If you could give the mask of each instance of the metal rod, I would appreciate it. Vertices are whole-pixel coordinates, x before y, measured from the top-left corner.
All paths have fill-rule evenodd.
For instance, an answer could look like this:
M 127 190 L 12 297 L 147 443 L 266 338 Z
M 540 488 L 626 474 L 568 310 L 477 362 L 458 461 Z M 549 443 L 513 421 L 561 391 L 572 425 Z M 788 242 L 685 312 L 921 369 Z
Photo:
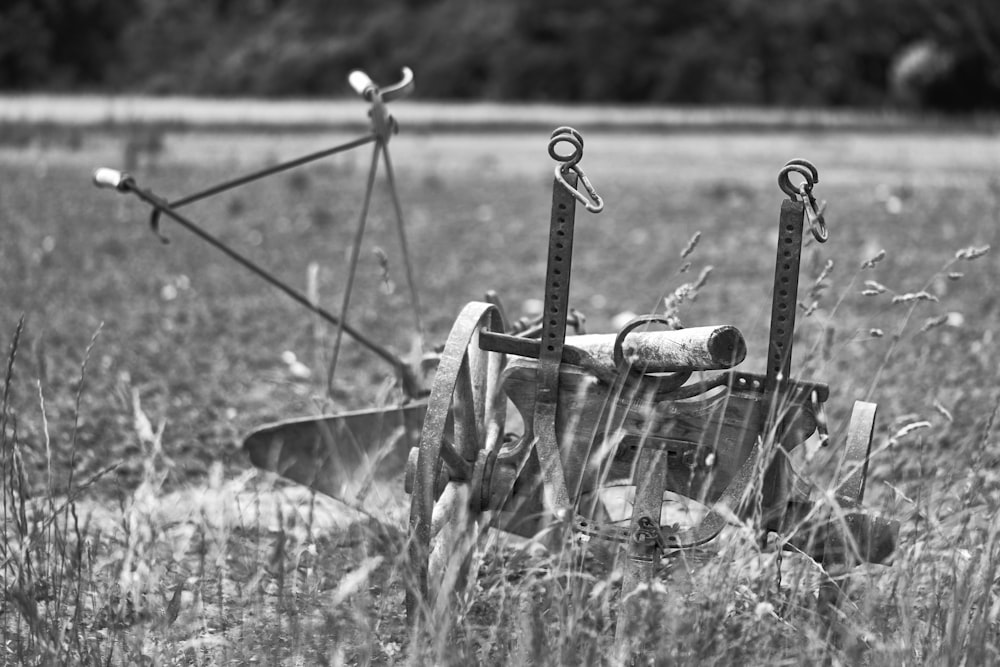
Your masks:
M 171 202 L 167 205 L 171 208 L 177 208 L 253 181 L 326 157 L 358 147 L 374 141 L 377 138 L 373 135 L 369 135 L 338 146 L 320 151 L 248 174 L 213 186 Z
M 387 143 L 380 141 L 386 170 L 386 176 L 395 212 L 399 239 L 402 253 L 405 272 L 412 303 L 416 330 L 422 347 L 424 332 L 421 319 L 421 310 L 416 283 L 413 272 L 404 225 L 404 217 L 396 186 L 394 174 Z
M 347 330 L 346 315 L 349 306 L 364 233 L 378 166 L 380 147 L 382 143 L 379 139 L 374 146 L 361 210 L 350 257 L 348 275 L 343 296 L 340 314 L 340 320 L 337 324 L 337 328 L 327 375 L 327 393 L 332 397 L 333 379 L 339 357 L 343 333 Z
M 636 628 L 642 627 L 642 605 L 635 595 L 640 584 L 649 583 L 659 562 L 659 546 L 655 543 L 641 542 L 636 539 L 641 517 L 649 519 L 656 530 L 660 530 L 663 499 L 668 472 L 667 451 L 644 446 L 640 451 L 633 481 L 636 489 L 629 531 L 630 538 L 625 550 L 621 593 L 623 602 L 620 608 L 615 631 L 615 650 L 617 659 L 626 665 L 634 654 L 644 652 L 645 637 L 640 633 L 635 633 Z M 648 595 L 652 592 L 647 590 L 644 594 Z
M 131 178 L 125 178 L 118 188 L 128 190 L 190 231 L 275 287 L 300 304 L 332 324 L 340 327 L 349 335 L 369 350 L 389 363 L 406 379 L 408 372 L 406 364 L 387 349 L 368 339 L 358 331 L 345 323 L 335 315 L 310 301 L 308 297 L 245 257 L 202 229 L 195 223 L 172 209 L 166 201 L 151 193 L 138 187 Z
M 790 376 L 797 303 L 797 296 L 802 249 L 804 204 L 788 199 L 781 201 L 770 325 L 766 374 L 768 390 L 777 391 Z

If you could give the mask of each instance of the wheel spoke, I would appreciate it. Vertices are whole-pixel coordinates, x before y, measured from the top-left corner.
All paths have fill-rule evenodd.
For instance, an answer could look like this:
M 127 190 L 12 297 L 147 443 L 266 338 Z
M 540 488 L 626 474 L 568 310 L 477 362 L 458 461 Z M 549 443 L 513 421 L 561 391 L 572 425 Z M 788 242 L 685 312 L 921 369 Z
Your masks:
M 474 410 L 475 424 L 483 424 L 487 401 L 486 393 L 489 369 L 489 353 L 481 351 L 479 347 L 479 330 L 477 329 L 470 342 L 466 355 L 466 359 L 468 363 Z
M 451 480 L 460 481 L 468 480 L 471 477 L 473 465 L 462 456 L 455 444 L 446 439 L 442 441 L 440 452 L 440 457 L 449 469 Z
M 478 332 L 481 326 L 491 331 L 503 331 L 503 320 L 496 308 L 486 303 L 470 303 L 462 310 L 452 328 L 439 362 L 425 416 L 415 474 L 410 521 L 414 539 L 410 552 L 414 562 L 416 587 L 407 594 L 407 612 L 412 621 L 420 608 L 424 610 L 432 624 L 444 613 L 454 592 L 464 587 L 470 555 L 477 542 L 476 526 L 483 513 L 468 503 L 474 487 L 471 483 L 477 458 L 487 441 L 499 442 L 507 400 L 499 385 L 505 356 L 481 351 L 478 344 Z
M 470 369 L 469 356 L 466 355 L 460 367 L 455 388 L 454 400 L 452 408 L 455 418 L 455 434 L 458 447 L 462 449 L 461 453 L 467 460 L 475 458 L 476 452 L 481 446 L 479 428 L 476 417 L 478 408 L 476 394 Z M 483 397 L 479 397 L 480 404 Z
M 443 491 L 432 512 L 432 517 L 430 535 L 432 542 L 450 537 L 442 534 L 442 529 L 452 526 L 457 523 L 464 525 L 467 521 L 468 508 L 467 503 L 468 489 L 467 485 L 449 483 Z M 459 522 L 455 519 L 464 519 Z
M 506 415 L 507 397 L 501 390 L 500 383 L 500 376 L 505 364 L 505 355 L 498 353 L 489 353 L 487 357 L 488 363 L 488 369 L 485 381 L 485 414 L 483 419 L 480 423 L 484 423 L 484 449 L 491 451 L 497 449 L 502 438 Z

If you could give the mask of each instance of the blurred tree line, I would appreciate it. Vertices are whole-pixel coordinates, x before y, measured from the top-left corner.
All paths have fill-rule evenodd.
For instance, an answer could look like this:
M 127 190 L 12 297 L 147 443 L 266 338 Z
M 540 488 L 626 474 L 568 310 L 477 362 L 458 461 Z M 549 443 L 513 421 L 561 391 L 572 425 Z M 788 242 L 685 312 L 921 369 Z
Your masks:
M 122 0 L 4 0 L 0 5 L 0 89 L 276 96 L 330 96 L 344 93 L 348 71 L 361 67 L 379 81 L 395 81 L 403 64 L 414 68 L 423 98 L 809 106 L 875 106 L 903 104 L 935 109 L 966 110 L 1000 107 L 1000 2 L 994 0 L 546 0 Z

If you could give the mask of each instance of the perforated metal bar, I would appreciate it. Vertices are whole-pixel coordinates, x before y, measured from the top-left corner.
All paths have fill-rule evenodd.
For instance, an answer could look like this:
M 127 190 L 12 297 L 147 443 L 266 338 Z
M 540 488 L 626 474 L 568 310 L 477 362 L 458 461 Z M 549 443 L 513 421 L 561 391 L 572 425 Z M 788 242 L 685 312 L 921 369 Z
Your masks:
M 798 285 L 803 235 L 804 203 L 786 199 L 781 203 L 769 340 L 765 387 L 768 391 L 777 391 L 780 385 L 788 381 L 790 375 L 793 339 L 796 314 Z
M 570 503 L 555 429 L 559 387 L 559 371 L 566 333 L 575 218 L 576 201 L 570 190 L 555 180 L 553 184 L 553 193 L 545 287 L 544 307 L 537 374 L 537 389 L 533 425 L 536 447 L 546 488 L 549 492 L 555 510 L 568 508 Z M 563 175 L 570 186 L 575 189 L 577 177 L 574 171 Z

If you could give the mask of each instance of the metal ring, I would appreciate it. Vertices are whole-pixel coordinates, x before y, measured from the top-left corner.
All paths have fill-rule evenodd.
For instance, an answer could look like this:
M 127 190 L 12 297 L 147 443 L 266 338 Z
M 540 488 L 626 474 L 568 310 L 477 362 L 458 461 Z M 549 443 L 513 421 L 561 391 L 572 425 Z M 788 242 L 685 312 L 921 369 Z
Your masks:
M 819 182 L 819 178 L 818 171 L 814 164 L 810 161 L 802 158 L 795 158 L 787 162 L 785 166 L 790 166 L 794 165 L 804 167 L 810 171 L 813 183 L 815 184 Z
M 566 134 L 570 134 L 582 145 L 583 141 L 583 137 L 577 130 L 570 126 L 559 126 L 551 133 L 550 137 L 555 138 L 560 135 Z
M 582 159 L 583 153 L 583 139 L 579 132 L 570 127 L 562 126 L 553 131 L 548 146 L 548 153 L 552 159 L 565 164 L 565 168 L 575 165 Z M 557 151 L 558 145 L 564 142 L 570 144 L 573 148 L 573 152 L 568 154 L 562 154 Z
M 778 184 L 780 189 L 788 196 L 793 199 L 798 196 L 801 196 L 800 188 L 793 185 L 789 177 L 791 173 L 796 173 L 802 176 L 805 182 L 802 184 L 808 193 L 817 181 L 813 176 L 813 171 L 804 165 L 789 163 L 782 168 L 778 176 Z
M 616 336 L 613 346 L 613 362 L 615 366 L 621 368 L 627 363 L 624 356 L 623 345 L 626 336 L 638 327 L 645 324 L 651 324 L 655 323 L 662 324 L 669 327 L 673 327 L 675 320 L 662 315 L 648 314 L 638 316 L 627 323 L 621 328 Z
M 641 315 L 633 319 L 624 325 L 617 334 L 613 346 L 613 362 L 616 367 L 620 367 L 624 366 L 626 362 L 623 349 L 624 340 L 626 336 L 638 327 L 644 324 L 650 324 L 657 323 L 671 326 L 672 322 L 664 316 L 656 315 Z
M 686 383 L 692 375 L 692 371 L 682 371 L 650 374 L 634 368 L 625 360 L 623 345 L 625 337 L 640 325 L 654 323 L 658 323 L 671 326 L 672 322 L 669 318 L 659 315 L 641 315 L 632 320 L 619 330 L 613 345 L 613 362 L 621 375 L 626 386 L 631 385 L 643 378 L 649 378 L 655 380 L 655 393 L 658 398 L 665 398 Z

